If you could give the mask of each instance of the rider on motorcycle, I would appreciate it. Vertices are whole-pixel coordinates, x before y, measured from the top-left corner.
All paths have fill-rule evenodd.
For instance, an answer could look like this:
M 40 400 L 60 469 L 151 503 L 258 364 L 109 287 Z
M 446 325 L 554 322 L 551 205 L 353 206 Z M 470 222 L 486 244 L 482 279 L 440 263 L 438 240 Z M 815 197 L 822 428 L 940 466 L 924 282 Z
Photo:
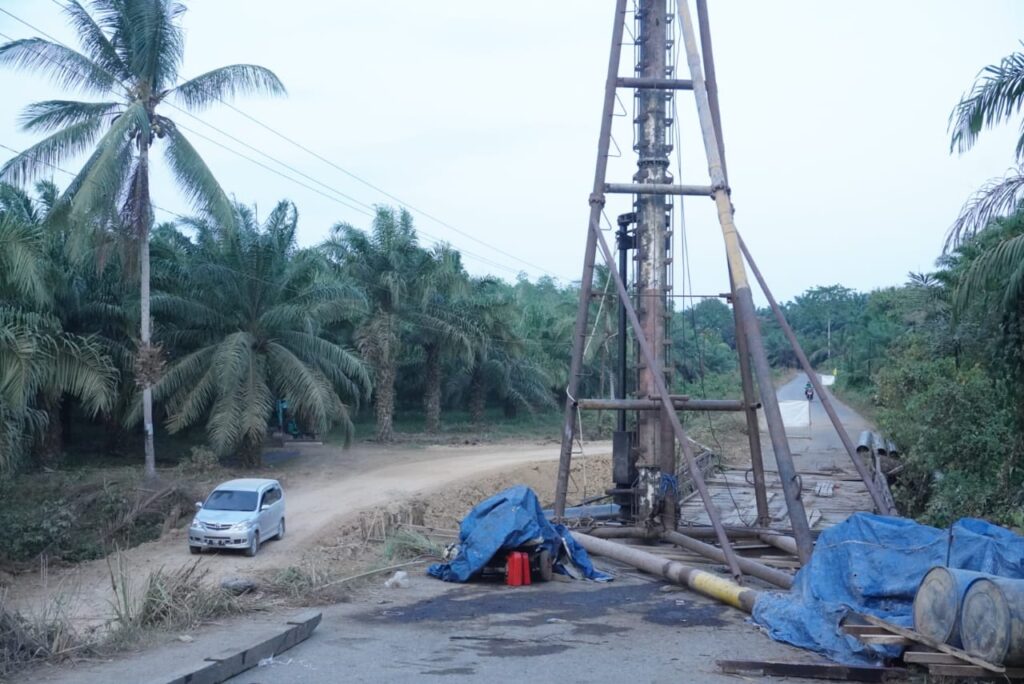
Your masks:
M 814 392 L 811 382 L 806 382 L 804 390 L 805 396 L 808 400 L 812 400 Z

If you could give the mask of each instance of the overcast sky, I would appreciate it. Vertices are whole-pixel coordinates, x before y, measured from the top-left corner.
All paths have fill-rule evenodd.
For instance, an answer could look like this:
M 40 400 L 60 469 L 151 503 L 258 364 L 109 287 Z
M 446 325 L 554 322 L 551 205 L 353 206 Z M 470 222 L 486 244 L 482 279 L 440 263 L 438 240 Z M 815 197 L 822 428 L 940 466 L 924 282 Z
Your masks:
M 344 169 L 479 240 L 473 240 L 419 214 L 415 219 L 425 244 L 444 239 L 463 250 L 469 271 L 513 278 L 517 272 L 579 279 L 612 19 L 611 0 L 520 0 L 516 2 L 382 0 L 366 1 L 194 0 L 183 20 L 187 33 L 185 77 L 233 62 L 254 62 L 274 70 L 290 90 L 287 99 L 239 99 L 237 107 Z M 981 68 L 1016 50 L 1024 33 L 1024 3 L 1017 0 L 832 0 L 709 0 L 736 222 L 780 300 L 790 298 L 811 286 L 836 283 L 863 290 L 904 282 L 907 271 L 929 271 L 961 203 L 989 177 L 1003 174 L 1012 162 L 1015 126 L 986 134 L 978 147 L 962 157 L 948 154 L 947 115 Z M 199 113 L 200 118 L 315 180 L 305 179 L 176 111 L 164 111 L 177 121 L 320 191 L 300 186 L 200 138 L 191 138 L 227 190 L 264 213 L 283 197 L 300 207 L 300 242 L 315 245 L 338 220 L 368 226 L 365 205 L 396 202 L 223 106 Z M 728 289 L 720 231 L 710 200 L 692 198 L 685 205 L 693 292 L 716 293 Z M 31 101 L 68 96 L 35 75 L 0 70 L 0 144 L 22 150 L 36 140 L 17 131 L 17 113 Z M 706 168 L 690 94 L 679 98 L 684 168 L 680 182 L 707 183 Z M 0 7 L 65 42 L 74 41 L 54 0 L 0 0 Z M 633 169 L 630 94 L 622 92 L 630 116 L 616 119 L 615 138 L 624 155 L 610 166 L 609 181 L 629 182 Z M 160 165 L 153 185 L 154 203 L 174 211 L 189 212 Z M 0 33 L 19 38 L 38 33 L 0 12 Z M 629 205 L 620 197 L 606 209 L 612 220 Z M 632 73 L 632 48 L 625 47 L 622 74 Z M 686 259 L 677 259 L 677 292 Z M 12 155 L 0 147 L 0 163 Z

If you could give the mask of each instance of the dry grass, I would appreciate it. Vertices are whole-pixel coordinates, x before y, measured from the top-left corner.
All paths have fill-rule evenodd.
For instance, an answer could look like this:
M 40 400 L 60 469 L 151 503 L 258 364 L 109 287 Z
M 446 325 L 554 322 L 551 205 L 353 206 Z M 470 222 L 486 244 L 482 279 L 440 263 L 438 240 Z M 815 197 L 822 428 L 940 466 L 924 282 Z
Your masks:
M 26 615 L 7 609 L 5 597 L 0 597 L 0 677 L 6 677 L 33 663 L 45 661 L 56 662 L 75 654 L 84 656 L 97 645 L 96 639 L 81 635 L 74 627 L 70 615 L 70 599 L 67 594 L 59 593 L 54 595 L 42 612 L 36 615 Z
M 244 608 L 235 596 L 208 581 L 208 572 L 199 566 L 199 560 L 171 571 L 161 568 L 151 573 L 141 585 L 137 588 L 122 555 L 117 553 L 112 562 L 108 559 L 112 587 L 115 597 L 112 604 L 115 614 L 115 630 L 120 638 L 132 637 L 141 629 L 188 629 L 214 618 L 241 612 Z

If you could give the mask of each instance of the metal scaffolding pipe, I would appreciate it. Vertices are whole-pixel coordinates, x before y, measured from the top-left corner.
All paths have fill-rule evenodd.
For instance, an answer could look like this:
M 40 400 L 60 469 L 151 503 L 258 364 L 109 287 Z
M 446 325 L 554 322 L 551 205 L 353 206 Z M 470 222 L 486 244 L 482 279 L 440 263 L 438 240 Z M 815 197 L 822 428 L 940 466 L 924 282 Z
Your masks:
M 629 538 L 647 539 L 660 537 L 660 531 L 639 527 L 602 526 L 589 530 L 587 534 L 604 539 Z M 575 530 L 573 532 L 574 537 L 578 534 Z
M 662 410 L 662 404 L 659 400 L 651 399 L 594 399 L 586 398 L 577 400 L 577 407 L 583 410 Z M 732 411 L 736 412 L 745 411 L 746 407 L 741 400 L 719 400 L 711 399 L 705 400 L 699 399 L 687 400 L 673 399 L 672 404 L 676 411 Z
M 713 195 L 711 186 L 654 183 L 630 184 L 624 183 L 607 183 L 605 187 L 605 192 L 611 194 L 658 195 L 703 196 L 707 197 Z
M 750 613 L 758 596 L 758 592 L 743 587 L 717 575 L 701 570 L 634 548 L 574 531 L 573 538 L 590 553 L 607 557 L 632 566 L 644 572 L 667 579 L 671 582 L 691 589 L 701 594 Z
M 837 414 L 830 398 L 808 359 L 786 318 L 742 239 L 737 235 L 742 251 L 773 312 L 775 318 L 786 337 L 819 398 L 824 409 L 843 444 L 852 462 L 879 512 L 888 515 L 895 515 L 896 511 L 890 507 L 876 487 L 871 474 L 857 453 L 856 447 L 850 438 Z
M 646 89 L 667 90 L 692 90 L 693 86 L 692 81 L 683 79 L 641 78 L 627 77 L 620 77 L 617 82 L 617 86 L 621 88 Z
M 669 392 L 665 379 L 661 373 L 653 373 L 651 377 L 654 384 L 654 388 L 664 409 L 663 416 L 667 418 L 685 459 L 687 468 L 694 484 L 702 499 L 711 524 L 715 528 L 718 541 L 723 550 L 732 575 L 737 579 L 742 575 L 721 520 L 721 516 L 710 495 L 685 430 L 676 413 L 672 408 Z M 597 222 L 591 224 L 591 233 L 597 238 L 597 245 L 614 280 L 620 301 L 625 308 L 644 362 L 650 367 L 656 367 L 655 356 L 624 283 L 615 269 L 614 257 Z
M 754 560 L 738 555 L 737 560 L 742 571 L 748 575 L 761 579 L 784 589 L 788 589 L 792 586 L 793 578 L 790 574 L 767 566 Z M 663 539 L 676 545 L 720 563 L 725 562 L 724 554 L 720 548 L 687 536 L 678 532 L 667 531 L 662 535 Z
M 757 537 L 765 543 L 784 551 L 794 556 L 798 555 L 796 543 L 792 537 L 778 534 L 761 534 Z
M 600 231 L 600 220 L 605 202 L 603 195 L 616 99 L 615 86 L 618 74 L 627 0 L 617 0 L 616 5 L 609 58 L 593 188 L 589 201 L 590 205 L 585 252 L 578 307 L 574 330 L 573 345 L 564 412 L 559 466 L 557 476 L 554 507 L 554 518 L 559 521 L 564 515 L 576 421 L 575 398 L 578 392 L 583 363 L 583 353 L 587 332 L 587 323 L 594 273 L 596 238 Z
M 811 556 L 813 543 L 805 509 L 801 500 L 799 479 L 791 454 L 774 386 L 773 377 L 760 331 L 749 283 L 747 279 L 739 244 L 728 187 L 724 175 L 720 150 L 707 96 L 697 44 L 687 0 L 677 0 L 678 12 L 690 74 L 693 80 L 699 120 L 718 214 L 735 291 L 734 302 L 738 315 L 742 318 L 754 372 L 760 392 L 788 512 L 798 546 L 800 561 L 806 564 Z

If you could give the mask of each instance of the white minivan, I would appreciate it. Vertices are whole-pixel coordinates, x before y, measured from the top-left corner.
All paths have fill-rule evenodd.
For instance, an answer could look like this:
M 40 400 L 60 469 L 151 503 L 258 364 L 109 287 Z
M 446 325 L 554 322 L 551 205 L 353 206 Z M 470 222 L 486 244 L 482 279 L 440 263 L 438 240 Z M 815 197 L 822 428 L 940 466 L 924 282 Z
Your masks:
M 214 489 L 204 503 L 196 502 L 197 512 L 189 528 L 188 542 L 191 553 L 197 554 L 206 548 L 229 549 L 245 549 L 247 556 L 255 556 L 262 542 L 272 538 L 282 539 L 285 534 L 285 503 L 281 484 L 277 480 L 248 478 L 233 480 L 223 483 Z

